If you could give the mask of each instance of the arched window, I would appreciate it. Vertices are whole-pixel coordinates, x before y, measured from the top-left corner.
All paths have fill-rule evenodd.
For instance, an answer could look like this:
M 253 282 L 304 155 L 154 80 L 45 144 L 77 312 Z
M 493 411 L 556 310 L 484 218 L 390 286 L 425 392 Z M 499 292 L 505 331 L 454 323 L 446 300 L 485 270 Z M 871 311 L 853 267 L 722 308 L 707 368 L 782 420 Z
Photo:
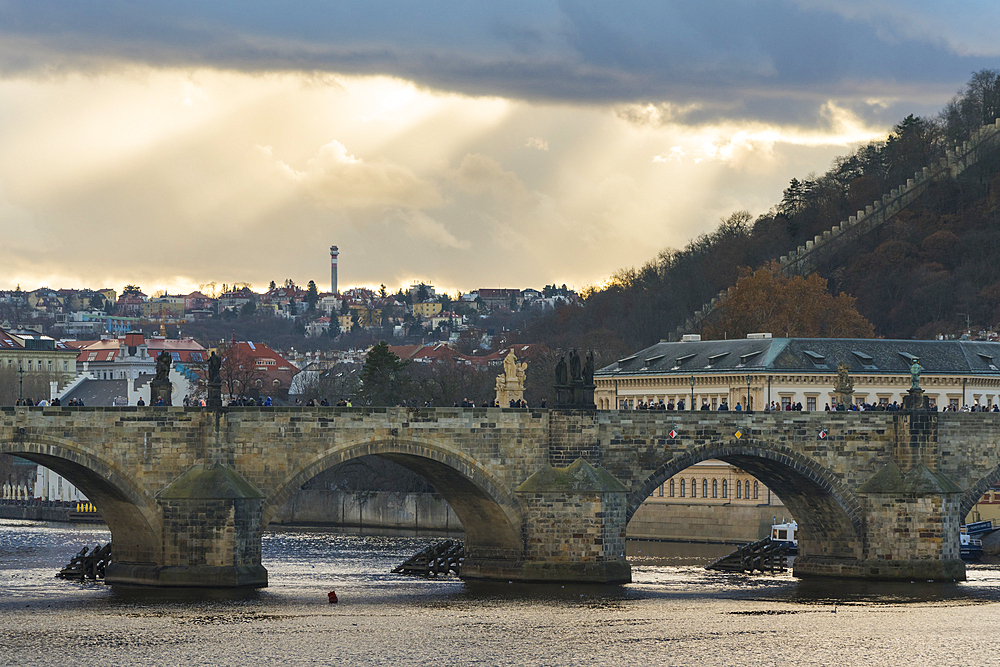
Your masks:
M 708 495 L 708 482 L 707 478 L 703 478 L 702 483 L 702 497 L 707 499 Z
M 714 498 L 718 498 L 718 480 L 713 478 L 712 483 L 712 497 Z
M 658 488 L 658 496 L 663 498 L 664 494 L 664 486 L 662 483 Z
M 759 490 L 758 481 L 755 480 L 753 484 L 753 497 L 754 499 L 758 499 L 759 495 Z
M 672 479 L 669 482 L 669 497 L 674 497 L 675 495 L 675 481 L 676 480 Z
M 742 496 L 742 484 L 743 483 L 738 480 L 736 484 L 736 498 L 741 500 Z
M 724 479 L 722 482 L 722 497 L 724 498 L 728 498 L 728 481 Z
M 680 481 L 680 497 L 685 497 L 685 480 L 682 478 Z
M 691 483 L 691 497 L 696 499 L 697 495 L 697 482 L 696 478 L 692 478 Z

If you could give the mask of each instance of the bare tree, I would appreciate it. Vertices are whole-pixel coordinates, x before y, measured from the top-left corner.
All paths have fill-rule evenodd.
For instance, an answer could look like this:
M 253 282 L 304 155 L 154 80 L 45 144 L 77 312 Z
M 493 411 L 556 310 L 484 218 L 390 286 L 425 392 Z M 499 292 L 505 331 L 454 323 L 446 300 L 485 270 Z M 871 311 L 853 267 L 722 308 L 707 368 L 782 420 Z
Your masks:
M 222 359 L 220 374 L 226 392 L 232 398 L 246 398 L 258 396 L 264 388 L 266 377 L 265 371 L 256 365 L 254 358 L 246 352 L 246 347 L 238 344 L 227 343 L 220 346 L 218 352 Z
M 335 403 L 341 399 L 354 402 L 360 386 L 359 379 L 362 366 L 356 363 L 342 362 L 304 381 L 304 385 L 301 392 L 301 397 L 303 401 L 328 399 L 331 403 Z
M 35 401 L 49 398 L 51 381 L 58 380 L 58 375 L 46 372 L 26 372 L 20 377 L 16 366 L 0 368 L 0 405 L 14 405 L 18 397 L 31 398 Z

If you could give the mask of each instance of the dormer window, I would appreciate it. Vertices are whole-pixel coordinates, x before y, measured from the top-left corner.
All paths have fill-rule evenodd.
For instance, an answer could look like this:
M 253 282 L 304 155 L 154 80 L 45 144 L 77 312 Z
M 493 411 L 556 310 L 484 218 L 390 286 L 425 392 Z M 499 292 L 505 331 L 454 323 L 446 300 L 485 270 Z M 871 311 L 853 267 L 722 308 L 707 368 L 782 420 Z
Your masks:
M 697 356 L 696 354 L 689 354 L 685 355 L 675 358 L 675 367 L 678 367 Z
M 656 362 L 664 358 L 667 355 L 661 354 L 645 359 L 645 363 L 647 366 Z
M 871 355 L 858 351 L 852 351 L 852 353 L 859 361 L 862 365 L 863 369 L 868 370 L 877 370 L 877 368 L 874 364 L 874 359 Z
M 709 366 L 713 366 L 719 361 L 728 356 L 729 352 L 725 352 L 709 356 L 707 360 Z
M 826 369 L 828 366 L 825 360 L 825 356 L 819 353 L 809 350 L 804 350 L 803 353 L 812 363 L 815 369 Z
M 990 370 L 997 371 L 998 369 L 996 365 L 994 364 L 992 355 L 988 355 L 979 351 L 977 354 L 983 362 L 987 365 Z

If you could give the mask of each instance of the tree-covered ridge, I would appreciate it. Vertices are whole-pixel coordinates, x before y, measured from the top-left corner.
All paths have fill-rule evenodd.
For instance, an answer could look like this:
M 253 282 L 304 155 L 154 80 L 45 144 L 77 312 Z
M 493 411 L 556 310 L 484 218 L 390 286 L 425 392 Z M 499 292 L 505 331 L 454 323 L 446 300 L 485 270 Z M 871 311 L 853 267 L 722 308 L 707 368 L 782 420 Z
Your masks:
M 609 355 L 644 347 L 666 337 L 720 291 L 734 285 L 743 269 L 758 268 L 814 238 L 903 183 L 917 171 L 941 159 L 952 146 L 967 140 L 976 129 L 1000 116 L 1000 71 L 985 70 L 975 73 L 963 90 L 934 118 L 906 117 L 883 140 L 873 141 L 836 160 L 824 175 L 792 179 L 780 203 L 755 219 L 745 210 L 730 215 L 711 233 L 697 237 L 681 250 L 666 249 L 641 267 L 619 270 L 604 287 L 587 290 L 585 307 L 577 312 L 555 315 L 567 329 L 555 343 L 569 346 L 596 339 L 603 342 Z M 874 325 L 874 335 L 905 338 L 955 332 L 966 323 L 954 314 L 973 312 L 972 325 L 987 328 L 1000 318 L 1000 264 L 987 258 L 1000 243 L 1000 224 L 995 203 L 999 159 L 992 157 L 958 181 L 930 186 L 920 201 L 883 228 L 858 239 L 817 271 L 835 293 L 844 292 L 856 298 L 858 311 Z M 552 326 L 542 321 L 537 325 L 539 333 Z

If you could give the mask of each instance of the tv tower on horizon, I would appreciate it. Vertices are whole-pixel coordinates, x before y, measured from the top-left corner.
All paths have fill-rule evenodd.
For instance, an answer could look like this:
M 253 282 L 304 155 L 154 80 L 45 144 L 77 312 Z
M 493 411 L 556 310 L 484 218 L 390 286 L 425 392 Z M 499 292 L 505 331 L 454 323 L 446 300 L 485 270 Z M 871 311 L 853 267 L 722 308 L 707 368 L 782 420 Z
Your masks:
M 337 245 L 330 246 L 331 264 L 331 289 L 332 293 L 337 294 L 338 292 L 338 259 L 339 251 Z

